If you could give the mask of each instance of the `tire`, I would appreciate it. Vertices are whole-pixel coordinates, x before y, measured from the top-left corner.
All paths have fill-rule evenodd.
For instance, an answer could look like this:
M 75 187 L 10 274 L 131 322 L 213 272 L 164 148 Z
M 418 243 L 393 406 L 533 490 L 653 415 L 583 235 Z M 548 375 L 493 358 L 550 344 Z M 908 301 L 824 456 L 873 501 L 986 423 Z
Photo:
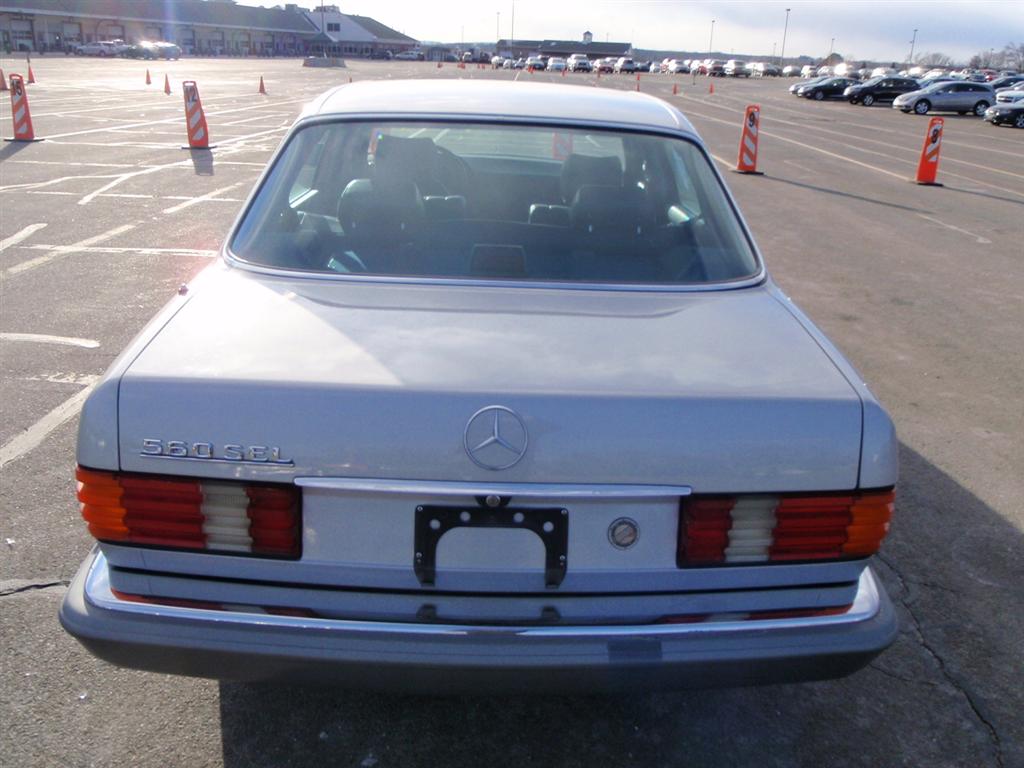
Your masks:
M 821 91 L 816 91 L 813 96 L 814 100 L 819 101 L 823 100 L 824 98 L 824 93 Z
M 869 107 L 872 106 L 875 101 L 875 97 L 870 93 L 862 96 L 861 101 L 862 104 Z
M 1015 128 L 1024 129 L 1024 111 L 1015 117 L 1013 124 Z
M 919 115 L 926 115 L 930 111 L 931 107 L 930 102 L 925 99 L 923 99 L 916 102 L 913 107 L 913 111 Z
M 974 106 L 973 110 L 973 114 L 979 117 L 983 117 L 985 112 L 990 106 L 989 102 L 984 101 L 980 101 Z

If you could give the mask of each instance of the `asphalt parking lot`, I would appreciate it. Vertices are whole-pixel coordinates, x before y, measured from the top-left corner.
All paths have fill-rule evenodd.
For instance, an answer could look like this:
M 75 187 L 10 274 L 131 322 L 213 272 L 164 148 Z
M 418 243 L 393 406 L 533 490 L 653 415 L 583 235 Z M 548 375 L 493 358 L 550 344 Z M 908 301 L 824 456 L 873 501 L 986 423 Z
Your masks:
M 743 109 L 754 102 L 763 109 L 759 176 L 726 175 L 776 280 L 860 369 L 895 418 L 903 445 L 896 523 L 875 565 L 900 612 L 901 632 L 896 644 L 864 670 L 845 680 L 800 685 L 619 697 L 450 699 L 194 680 L 115 669 L 91 657 L 57 624 L 56 609 L 69 580 L 91 546 L 73 496 L 75 417 L 87 388 L 175 290 L 209 264 L 241 203 L 302 104 L 336 83 L 379 78 L 498 77 L 634 90 L 635 77 L 509 72 L 405 62 L 351 62 L 346 70 L 303 69 L 297 60 L 192 60 L 149 64 L 154 84 L 146 86 L 142 61 L 39 58 L 29 93 L 38 144 L 6 143 L 0 149 L 0 758 L 4 765 L 453 766 L 490 765 L 1024 766 L 1024 273 L 1024 131 L 994 127 L 975 118 L 947 114 L 938 189 L 911 184 L 928 120 L 883 107 L 811 102 L 788 95 L 789 80 L 713 80 L 688 76 L 642 75 L 639 89 L 675 103 L 689 116 L 724 169 L 735 161 Z M 192 153 L 186 150 L 180 81 L 197 80 L 216 150 Z M 3 98 L 0 135 L 11 137 L 10 102 Z M 24 62 L 0 59 L 4 73 L 24 72 Z M 161 91 L 166 72 L 175 91 Z M 269 94 L 255 92 L 262 74 Z

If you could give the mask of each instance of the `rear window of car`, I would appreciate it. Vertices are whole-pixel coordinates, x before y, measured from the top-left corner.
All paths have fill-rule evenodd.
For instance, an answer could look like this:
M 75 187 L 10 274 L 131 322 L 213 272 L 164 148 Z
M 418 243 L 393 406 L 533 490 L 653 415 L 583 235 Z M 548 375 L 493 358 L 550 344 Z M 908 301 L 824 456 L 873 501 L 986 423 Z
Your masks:
M 688 140 L 646 134 L 543 126 L 460 123 L 343 121 L 311 125 L 298 131 L 281 153 L 236 230 L 229 247 L 235 258 L 262 266 L 316 273 L 414 278 L 440 278 L 614 284 L 698 285 L 745 279 L 758 273 L 757 260 L 706 154 Z

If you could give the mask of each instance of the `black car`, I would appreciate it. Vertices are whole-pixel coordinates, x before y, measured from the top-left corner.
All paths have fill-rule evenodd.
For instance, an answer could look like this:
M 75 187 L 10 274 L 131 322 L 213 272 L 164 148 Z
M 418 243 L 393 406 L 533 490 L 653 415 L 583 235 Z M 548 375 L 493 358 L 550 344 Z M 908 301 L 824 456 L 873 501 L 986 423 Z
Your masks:
M 891 102 L 899 95 L 920 89 L 920 83 L 913 78 L 892 76 L 879 76 L 860 84 L 855 84 L 846 89 L 843 95 L 853 104 L 859 103 L 869 107 L 876 102 Z
M 1024 129 L 1024 100 L 1020 101 L 1007 103 L 1000 103 L 987 109 L 984 114 L 984 119 L 990 122 L 994 125 L 1011 125 L 1014 127 Z
M 1024 81 L 1024 75 L 1011 75 L 998 78 L 989 83 L 993 88 L 995 90 L 1014 87 L 1018 83 Z
M 845 90 L 857 82 L 849 78 L 841 77 L 832 77 L 804 87 L 802 90 L 798 90 L 798 95 L 819 101 L 826 99 L 843 98 Z

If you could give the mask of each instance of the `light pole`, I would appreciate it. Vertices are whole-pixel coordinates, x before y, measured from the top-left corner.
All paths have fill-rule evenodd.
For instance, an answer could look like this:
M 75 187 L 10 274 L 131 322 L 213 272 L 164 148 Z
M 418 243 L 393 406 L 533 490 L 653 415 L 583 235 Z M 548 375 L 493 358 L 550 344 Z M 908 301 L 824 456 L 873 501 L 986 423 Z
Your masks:
M 710 59 L 711 55 L 713 46 L 713 35 L 714 29 L 715 19 L 711 19 L 711 23 L 709 41 L 708 53 Z
M 514 40 L 514 29 L 515 7 L 515 0 L 512 0 L 511 22 L 510 43 L 510 47 L 512 50 L 512 56 L 515 57 Z
M 791 9 L 786 7 L 786 15 L 785 19 L 784 32 L 782 41 L 781 50 L 779 61 L 781 67 L 784 63 L 784 58 L 786 41 L 786 37 L 788 30 L 788 22 L 789 16 Z
M 496 22 L 496 45 L 498 40 L 500 40 L 500 10 L 496 14 L 497 17 Z
M 774 61 L 776 57 L 776 51 L 777 43 L 773 41 L 773 45 L 772 60 Z
M 912 38 L 910 52 L 908 62 L 909 65 L 913 66 L 913 54 L 916 42 L 916 35 L 919 29 L 914 29 Z
M 828 58 L 831 59 L 834 49 L 834 47 L 835 37 L 831 38 L 830 47 Z

